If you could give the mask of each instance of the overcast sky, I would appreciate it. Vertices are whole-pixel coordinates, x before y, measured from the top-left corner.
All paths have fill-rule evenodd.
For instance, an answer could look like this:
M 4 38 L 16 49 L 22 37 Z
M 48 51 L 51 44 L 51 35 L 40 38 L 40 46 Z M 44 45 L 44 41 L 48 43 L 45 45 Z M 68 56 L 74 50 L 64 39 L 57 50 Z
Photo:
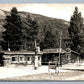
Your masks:
M 39 3 L 41 4 L 37 4 L 33 3 L 35 4 L 0 4 L 0 9 L 6 10 L 9 11 L 11 11 L 9 10 L 13 8 L 11 7 L 17 7 L 18 11 L 24 11 L 38 14 L 45 15 L 45 16 L 57 18 L 62 19 L 69 21 L 71 16 L 73 13 L 75 6 L 77 6 L 78 7 L 80 12 L 81 12 L 83 17 L 84 17 L 84 4 L 43 4 Z

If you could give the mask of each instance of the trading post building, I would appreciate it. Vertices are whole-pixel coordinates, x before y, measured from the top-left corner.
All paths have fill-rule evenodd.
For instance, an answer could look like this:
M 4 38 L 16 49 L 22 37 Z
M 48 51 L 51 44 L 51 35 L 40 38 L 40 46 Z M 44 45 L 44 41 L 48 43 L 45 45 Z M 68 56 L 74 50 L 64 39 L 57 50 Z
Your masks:
M 43 64 L 48 64 L 48 62 L 56 62 L 54 63 L 59 62 L 62 64 L 62 65 L 66 63 L 73 62 L 71 61 L 75 62 L 77 58 L 78 53 L 70 51 L 71 50 L 66 51 L 68 50 L 64 50 L 60 48 L 55 48 L 57 49 L 45 49 L 42 51 L 38 51 L 37 54 L 33 51 L 4 51 L 0 52 L 0 65 L 2 66 L 3 65 L 4 66 L 16 64 L 14 65 L 35 65 L 37 67 L 41 66 Z

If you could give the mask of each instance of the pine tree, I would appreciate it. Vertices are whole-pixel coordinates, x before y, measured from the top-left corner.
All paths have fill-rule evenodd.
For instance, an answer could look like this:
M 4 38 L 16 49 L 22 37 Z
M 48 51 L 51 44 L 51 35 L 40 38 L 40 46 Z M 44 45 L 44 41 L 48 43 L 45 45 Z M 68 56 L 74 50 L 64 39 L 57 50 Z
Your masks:
M 83 19 L 81 15 L 81 12 L 79 12 L 77 7 L 75 7 L 75 9 L 70 21 L 70 25 L 68 29 L 70 37 L 72 42 L 71 47 L 71 49 L 76 51 L 79 52 L 80 52 L 81 46 L 82 48 L 81 43 L 81 32 L 83 24 Z
M 34 42 L 36 39 L 37 43 L 39 43 L 39 39 L 38 35 L 39 31 L 39 25 L 37 21 L 32 19 L 29 14 L 27 18 L 28 24 L 28 26 L 27 35 L 28 33 L 27 37 L 28 35 L 27 40 L 28 40 L 27 45 L 29 49 L 27 50 L 34 50 L 35 49 Z
M 54 48 L 58 48 L 59 46 L 59 41 L 58 43 L 59 39 L 58 41 L 59 38 L 57 37 L 58 35 L 58 31 L 56 31 L 50 28 L 50 30 L 46 31 L 45 37 L 43 42 L 41 44 L 41 48 L 44 49 Z
M 4 44 L 6 45 L 2 45 L 3 47 L 3 49 L 7 50 L 8 48 L 8 47 L 12 50 L 20 50 L 22 47 L 22 27 L 21 23 L 22 25 L 21 19 L 16 8 L 17 7 L 13 7 L 11 10 L 11 14 L 5 17 L 7 18 L 4 20 L 6 20 L 6 24 L 2 26 L 6 29 L 5 30 L 2 34 L 4 40 Z

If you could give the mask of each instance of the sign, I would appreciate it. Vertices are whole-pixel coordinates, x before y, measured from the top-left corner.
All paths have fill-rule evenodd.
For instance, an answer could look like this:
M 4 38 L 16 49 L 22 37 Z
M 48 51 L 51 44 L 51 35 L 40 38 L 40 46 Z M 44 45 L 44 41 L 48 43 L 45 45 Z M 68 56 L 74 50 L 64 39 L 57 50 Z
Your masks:
M 57 66 L 55 65 L 50 65 L 50 69 L 56 69 Z
M 71 49 L 69 48 L 67 48 L 66 51 L 66 53 L 71 53 Z
M 56 49 L 45 49 L 42 51 L 47 52 L 49 53 L 50 52 L 58 52 L 60 50 Z
M 55 68 L 60 66 L 59 65 L 58 63 L 50 63 L 49 66 L 50 69 L 57 69 Z
M 46 53 L 65 53 L 65 51 L 64 50 L 60 48 L 55 48 L 57 49 L 44 49 L 43 51 Z

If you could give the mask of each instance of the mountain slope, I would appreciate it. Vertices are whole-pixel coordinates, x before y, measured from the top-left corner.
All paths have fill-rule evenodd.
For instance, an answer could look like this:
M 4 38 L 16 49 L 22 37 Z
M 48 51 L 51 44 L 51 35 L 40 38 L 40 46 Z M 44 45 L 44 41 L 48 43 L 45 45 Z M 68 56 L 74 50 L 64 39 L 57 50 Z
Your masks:
M 50 28 L 54 30 L 52 31 L 55 32 L 55 30 L 59 32 L 60 31 L 64 32 L 63 33 L 62 36 L 63 40 L 65 38 L 67 38 L 68 34 L 68 28 L 69 22 L 65 21 L 65 20 L 53 18 L 44 16 L 43 15 L 35 14 L 27 12 L 19 12 L 19 14 L 21 17 L 22 21 L 24 25 L 28 26 L 28 24 L 27 20 L 26 20 L 28 15 L 30 15 L 32 19 L 38 21 L 38 22 L 40 26 L 39 28 L 41 32 L 40 31 L 40 36 L 43 35 L 43 40 L 45 35 L 44 29 L 45 31 L 46 29 L 46 31 L 50 29 Z M 0 10 L 0 40 L 2 40 L 2 32 L 4 31 L 3 24 L 7 23 L 6 22 L 5 19 L 7 15 L 10 15 L 10 12 L 2 10 Z M 58 37 L 59 39 L 59 36 Z

